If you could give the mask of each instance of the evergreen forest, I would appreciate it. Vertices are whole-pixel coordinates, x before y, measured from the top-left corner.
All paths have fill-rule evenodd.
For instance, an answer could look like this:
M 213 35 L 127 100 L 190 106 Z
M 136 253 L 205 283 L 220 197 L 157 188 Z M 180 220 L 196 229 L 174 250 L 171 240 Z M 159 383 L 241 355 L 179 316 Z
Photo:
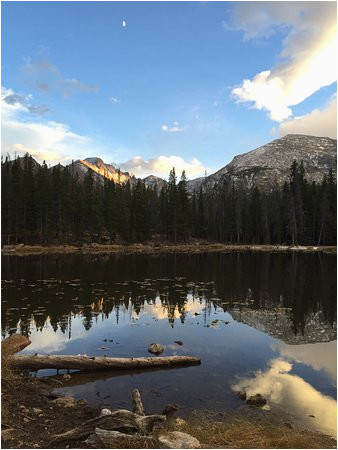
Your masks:
M 331 170 L 319 183 L 306 181 L 303 163 L 293 162 L 290 168 L 289 181 L 282 186 L 277 185 L 267 191 L 254 187 L 249 189 L 243 184 L 224 181 L 211 186 L 206 179 L 198 191 L 188 194 L 185 171 L 178 179 L 174 167 L 170 172 L 168 183 L 159 191 L 155 188 L 146 187 L 143 181 L 121 184 L 106 179 L 98 183 L 92 170 L 88 170 L 83 180 L 75 175 L 71 164 L 66 167 L 59 165 L 48 168 L 45 162 L 41 165 L 37 164 L 27 153 L 26 157 L 2 160 L 2 244 L 35 244 L 118 243 L 144 242 L 149 240 L 185 243 L 193 239 L 232 244 L 336 245 L 336 180 Z

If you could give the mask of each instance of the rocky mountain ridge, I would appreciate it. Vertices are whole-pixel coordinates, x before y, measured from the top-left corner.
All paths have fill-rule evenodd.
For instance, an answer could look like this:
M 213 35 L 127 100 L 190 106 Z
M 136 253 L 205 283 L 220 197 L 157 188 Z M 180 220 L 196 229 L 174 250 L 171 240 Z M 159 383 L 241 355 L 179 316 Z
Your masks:
M 245 187 L 250 188 L 256 186 L 266 190 L 270 189 L 275 185 L 281 185 L 289 179 L 290 168 L 294 159 L 298 162 L 304 161 L 305 176 L 309 182 L 313 181 L 321 182 L 324 174 L 328 174 L 331 169 L 337 176 L 337 140 L 329 138 L 295 134 L 285 136 L 248 152 L 235 156 L 230 163 L 207 177 L 201 177 L 187 181 L 187 188 L 190 193 L 197 192 L 204 186 L 212 187 L 218 183 L 224 181 L 238 183 L 243 183 Z M 133 185 L 139 179 L 129 172 L 123 172 L 112 164 L 105 164 L 101 158 L 92 157 L 73 161 L 69 166 L 82 180 L 89 170 L 93 171 L 96 181 L 102 183 L 106 177 L 116 183 L 124 183 L 128 181 Z M 155 188 L 159 191 L 168 181 L 154 175 L 149 175 L 142 179 L 147 187 Z M 39 165 L 34 159 L 34 165 Z
M 305 175 L 308 181 L 312 181 L 321 182 L 324 175 L 329 173 L 331 168 L 336 176 L 337 152 L 337 140 L 328 138 L 294 134 L 284 136 L 256 149 L 240 155 L 235 156 L 231 162 L 213 174 L 205 178 L 198 178 L 188 182 L 188 190 L 191 192 L 199 190 L 203 183 L 210 186 L 222 181 L 235 182 L 235 183 L 242 182 L 246 187 L 250 188 L 255 185 L 264 189 L 268 189 L 277 184 L 279 186 L 289 179 L 290 168 L 294 159 L 299 163 L 303 161 L 305 171 Z

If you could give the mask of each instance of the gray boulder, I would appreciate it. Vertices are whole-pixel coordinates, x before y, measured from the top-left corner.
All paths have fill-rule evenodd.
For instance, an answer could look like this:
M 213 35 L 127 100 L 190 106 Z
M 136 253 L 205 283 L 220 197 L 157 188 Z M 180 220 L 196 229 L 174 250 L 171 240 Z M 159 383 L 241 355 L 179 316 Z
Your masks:
M 173 431 L 160 436 L 158 439 L 159 445 L 160 443 L 160 448 L 175 449 L 197 449 L 201 448 L 200 442 L 195 438 L 189 434 L 177 431 Z

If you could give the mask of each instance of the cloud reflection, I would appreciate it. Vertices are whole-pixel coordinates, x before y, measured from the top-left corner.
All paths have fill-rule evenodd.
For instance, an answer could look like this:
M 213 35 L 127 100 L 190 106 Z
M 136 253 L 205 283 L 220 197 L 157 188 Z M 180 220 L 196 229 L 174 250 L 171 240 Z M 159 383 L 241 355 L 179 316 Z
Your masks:
M 297 345 L 289 345 L 282 341 L 278 342 L 280 354 L 286 358 L 298 362 L 311 366 L 314 370 L 324 370 L 330 377 L 336 386 L 337 374 L 337 340 L 329 342 Z
M 280 358 L 271 361 L 271 367 L 265 371 L 257 371 L 253 378 L 243 378 L 231 387 L 236 391 L 245 389 L 248 396 L 259 393 L 272 402 L 280 405 L 293 414 L 297 419 L 308 427 L 336 437 L 337 431 L 337 402 L 333 399 L 324 395 L 318 391 L 312 386 L 297 375 L 288 373 L 292 370 L 292 364 Z M 310 419 L 309 415 L 316 416 Z
M 26 350 L 27 353 L 38 352 L 38 353 L 47 354 L 61 351 L 65 349 L 70 340 L 70 336 L 59 329 L 55 331 L 52 326 L 49 317 L 46 321 L 43 329 L 38 329 L 34 321 L 31 322 L 31 332 L 29 336 L 31 343 Z M 73 320 L 72 325 L 72 335 L 71 337 L 72 341 L 79 339 L 84 339 L 86 336 L 86 332 L 83 328 L 81 320 Z

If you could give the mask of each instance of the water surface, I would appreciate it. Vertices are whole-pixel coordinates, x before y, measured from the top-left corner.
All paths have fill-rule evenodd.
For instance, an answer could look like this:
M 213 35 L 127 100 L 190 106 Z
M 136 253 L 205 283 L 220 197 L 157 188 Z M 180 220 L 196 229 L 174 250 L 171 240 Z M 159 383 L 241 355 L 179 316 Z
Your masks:
M 125 357 L 150 356 L 146 349 L 153 341 L 165 345 L 164 355 L 197 355 L 203 360 L 200 366 L 141 372 L 105 372 L 90 374 L 74 374 L 63 393 L 87 400 L 88 404 L 130 408 L 130 393 L 135 387 L 140 388 L 147 412 L 159 412 L 166 403 L 179 403 L 182 415 L 198 407 L 230 412 L 245 407 L 233 391 L 244 388 L 250 394 L 260 393 L 266 397 L 270 408 L 281 408 L 304 425 L 335 435 L 336 423 L 336 255 L 306 254 L 211 253 L 195 255 L 66 255 L 16 256 L 2 257 L 2 336 L 18 331 L 29 336 L 33 343 L 21 353 L 78 354 Z M 54 374 L 54 371 L 40 371 L 38 375 Z M 182 340 L 183 346 L 174 342 Z

